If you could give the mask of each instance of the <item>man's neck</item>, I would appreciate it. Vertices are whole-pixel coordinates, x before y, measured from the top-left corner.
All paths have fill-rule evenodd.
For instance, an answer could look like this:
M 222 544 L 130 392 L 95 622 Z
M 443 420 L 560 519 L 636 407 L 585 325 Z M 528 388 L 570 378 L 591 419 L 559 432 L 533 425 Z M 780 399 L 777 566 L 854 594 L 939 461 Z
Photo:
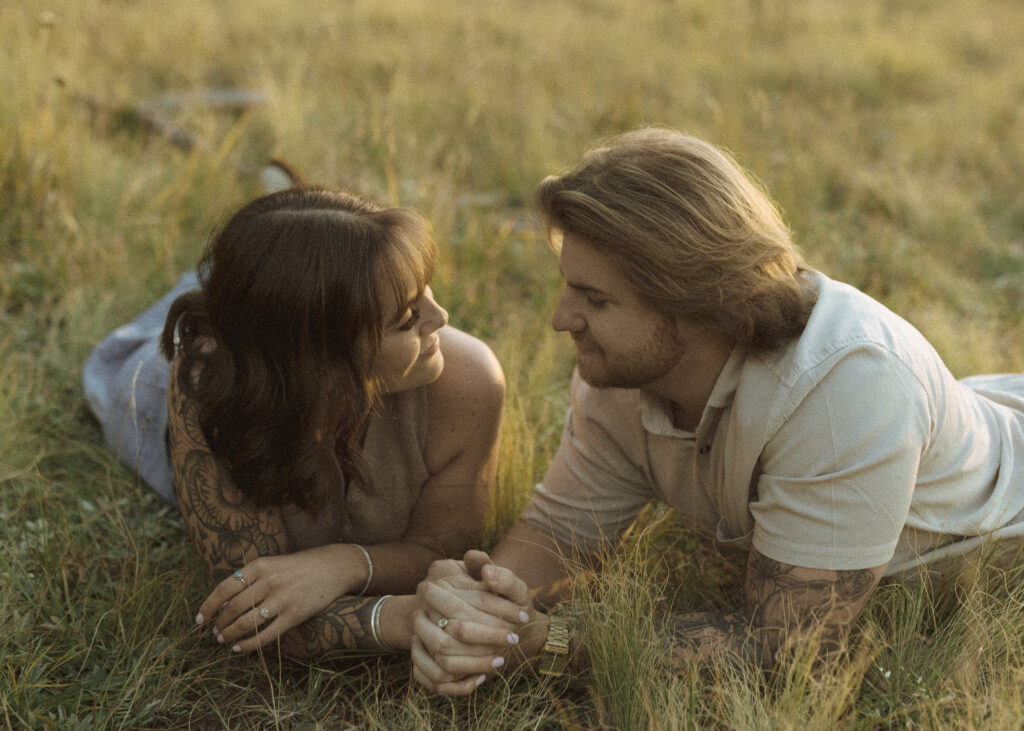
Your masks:
M 696 431 L 706 406 L 721 373 L 733 350 L 733 341 L 723 336 L 709 335 L 700 348 L 690 348 L 675 368 L 660 379 L 641 388 L 643 392 L 669 402 L 672 407 L 673 422 L 676 428 L 686 431 Z

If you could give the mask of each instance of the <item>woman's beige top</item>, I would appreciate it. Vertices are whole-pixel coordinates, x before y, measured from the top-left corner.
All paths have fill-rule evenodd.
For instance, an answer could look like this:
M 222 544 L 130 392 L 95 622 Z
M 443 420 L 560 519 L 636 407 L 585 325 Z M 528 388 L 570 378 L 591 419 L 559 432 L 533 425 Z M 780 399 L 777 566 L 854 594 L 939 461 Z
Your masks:
M 368 485 L 351 479 L 345 498 L 348 517 L 346 525 L 339 517 L 341 511 L 329 506 L 314 517 L 292 506 L 282 507 L 282 514 L 288 533 L 291 550 L 300 550 L 336 542 L 371 544 L 400 540 L 408 528 L 412 511 L 429 474 L 424 462 L 426 438 L 426 388 L 384 395 L 382 402 L 371 415 L 363 445 L 362 456 L 372 483 Z

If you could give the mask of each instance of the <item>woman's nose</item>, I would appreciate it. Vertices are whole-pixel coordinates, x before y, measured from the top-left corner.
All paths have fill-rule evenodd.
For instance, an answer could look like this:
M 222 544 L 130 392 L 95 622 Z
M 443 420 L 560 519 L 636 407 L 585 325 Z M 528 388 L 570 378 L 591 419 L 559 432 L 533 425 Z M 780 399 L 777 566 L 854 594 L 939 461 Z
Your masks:
M 425 298 L 428 311 L 427 316 L 423 318 L 424 332 L 429 333 L 437 330 L 446 325 L 449 320 L 449 313 L 433 299 L 432 293 L 428 292 Z

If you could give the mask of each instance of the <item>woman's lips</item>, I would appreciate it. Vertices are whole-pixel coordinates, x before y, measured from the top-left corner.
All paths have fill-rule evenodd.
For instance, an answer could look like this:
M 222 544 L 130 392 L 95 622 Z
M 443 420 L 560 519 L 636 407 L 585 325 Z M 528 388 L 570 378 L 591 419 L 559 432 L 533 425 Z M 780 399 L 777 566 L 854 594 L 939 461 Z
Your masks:
M 429 357 L 433 355 L 438 351 L 439 347 L 439 338 L 435 337 L 431 343 L 428 347 L 421 351 L 420 359 L 424 359 Z

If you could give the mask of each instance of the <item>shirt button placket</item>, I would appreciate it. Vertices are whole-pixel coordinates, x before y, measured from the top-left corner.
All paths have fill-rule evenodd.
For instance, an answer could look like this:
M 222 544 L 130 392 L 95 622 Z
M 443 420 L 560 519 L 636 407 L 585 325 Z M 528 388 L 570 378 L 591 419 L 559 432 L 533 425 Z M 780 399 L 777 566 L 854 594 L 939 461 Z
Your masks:
M 711 443 L 706 429 L 698 428 L 695 434 L 696 448 L 697 455 L 695 461 L 695 478 L 700 489 L 710 501 L 712 498 L 710 491 L 708 482 L 709 472 L 709 456 L 711 449 Z

